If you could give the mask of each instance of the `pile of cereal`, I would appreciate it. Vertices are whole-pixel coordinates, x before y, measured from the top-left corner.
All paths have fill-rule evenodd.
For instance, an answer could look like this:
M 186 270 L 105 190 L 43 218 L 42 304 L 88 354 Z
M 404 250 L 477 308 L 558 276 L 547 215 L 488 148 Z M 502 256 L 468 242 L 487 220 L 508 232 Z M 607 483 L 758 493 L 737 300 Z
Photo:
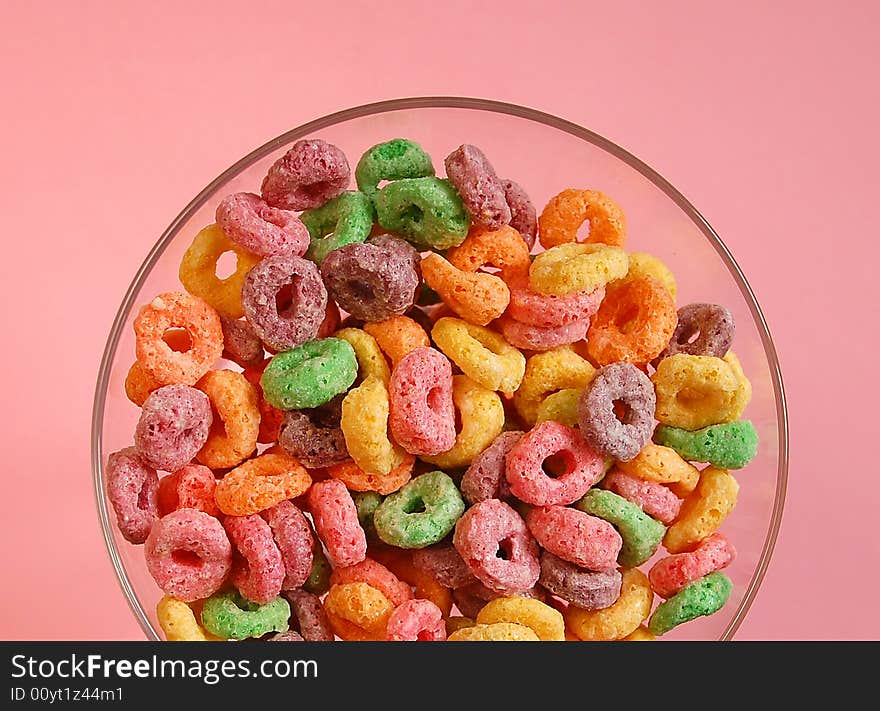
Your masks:
M 722 305 L 695 302 L 675 309 L 676 281 L 667 267 L 651 254 L 625 252 L 626 218 L 612 198 L 595 190 L 565 189 L 538 215 L 522 186 L 498 176 L 479 148 L 463 144 L 445 159 L 446 178 L 436 177 L 431 157 L 413 140 L 395 139 L 369 148 L 354 169 L 357 190 L 350 190 L 351 170 L 342 150 L 321 140 L 300 140 L 268 170 L 260 192 L 227 195 L 216 208 L 216 222 L 197 233 L 178 271 L 184 291 L 158 294 L 134 320 L 136 359 L 125 382 L 126 394 L 141 410 L 132 446 L 108 456 L 107 491 L 125 540 L 143 545 L 147 568 L 164 593 L 156 614 L 168 640 L 265 639 L 275 641 L 380 640 L 650 640 L 725 605 L 732 582 L 721 572 L 735 557 L 734 545 L 717 529 L 735 505 L 739 485 L 728 470 L 742 468 L 757 454 L 757 435 L 751 423 L 740 419 L 752 390 L 731 347 L 735 324 Z M 237 270 L 222 280 L 214 273 L 219 257 L 229 251 L 237 256 Z M 587 240 L 576 233 L 588 221 Z

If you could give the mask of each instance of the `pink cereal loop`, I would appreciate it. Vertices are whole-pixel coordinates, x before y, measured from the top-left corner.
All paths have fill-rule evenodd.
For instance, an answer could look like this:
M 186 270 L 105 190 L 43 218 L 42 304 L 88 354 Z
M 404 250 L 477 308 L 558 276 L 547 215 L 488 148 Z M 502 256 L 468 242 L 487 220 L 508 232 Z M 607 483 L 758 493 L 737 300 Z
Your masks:
M 652 589 L 660 596 L 668 599 L 674 595 L 689 584 L 713 572 L 727 567 L 736 557 L 736 551 L 732 543 L 722 534 L 716 532 L 706 538 L 692 551 L 669 556 L 658 561 L 649 572 L 649 579 Z
M 587 570 L 600 571 L 614 568 L 622 545 L 622 537 L 610 523 L 600 518 L 586 514 L 576 509 L 561 506 L 531 508 L 526 517 L 527 525 L 541 547 L 560 558 Z
M 108 497 L 116 515 L 118 528 L 125 539 L 133 544 L 139 544 L 145 541 L 155 521 L 159 519 L 158 504 L 158 494 L 159 482 L 156 470 L 145 463 L 138 455 L 134 447 L 129 447 L 109 455 L 107 465 L 107 481 Z
M 683 501 L 675 496 L 668 488 L 657 482 L 642 479 L 626 474 L 618 469 L 612 469 L 602 481 L 602 487 L 607 489 L 638 505 L 645 513 L 667 525 L 673 522 L 678 515 Z
M 285 569 L 281 554 L 273 538 L 272 530 L 263 518 L 257 514 L 245 516 L 227 516 L 224 521 L 226 531 L 235 551 L 231 580 L 245 598 L 258 604 L 268 603 L 279 595 L 285 575 Z
M 411 599 L 400 605 L 394 610 L 389 618 L 386 629 L 386 638 L 390 641 L 446 641 L 446 629 L 441 610 L 432 602 L 422 599 Z
M 270 526 L 284 564 L 285 576 L 281 586 L 281 590 L 292 590 L 300 587 L 305 583 L 311 572 L 313 561 L 314 540 L 310 525 L 300 509 L 289 500 L 284 500 L 260 514 Z
M 294 212 L 269 206 L 260 196 L 250 193 L 242 192 L 228 195 L 219 203 L 215 215 L 216 222 L 229 238 L 257 256 L 264 257 L 280 254 L 303 256 L 309 245 L 309 233 L 305 226 Z
M 554 328 L 591 318 L 597 311 L 605 295 L 605 287 L 601 286 L 591 291 L 575 291 L 561 296 L 540 294 L 530 288 L 527 276 L 517 275 L 509 280 L 510 302 L 506 313 L 514 320 L 524 324 L 541 328 Z
M 288 210 L 304 210 L 318 207 L 344 192 L 350 182 L 350 167 L 344 154 L 339 148 L 320 139 L 304 139 L 298 141 L 280 158 L 270 168 L 262 183 L 261 190 L 262 198 L 271 206 Z
M 366 537 L 357 517 L 357 511 L 351 496 L 343 482 L 336 479 L 330 479 L 314 483 L 308 493 L 307 497 L 317 533 L 335 566 L 348 566 L 361 562 L 366 556 Z

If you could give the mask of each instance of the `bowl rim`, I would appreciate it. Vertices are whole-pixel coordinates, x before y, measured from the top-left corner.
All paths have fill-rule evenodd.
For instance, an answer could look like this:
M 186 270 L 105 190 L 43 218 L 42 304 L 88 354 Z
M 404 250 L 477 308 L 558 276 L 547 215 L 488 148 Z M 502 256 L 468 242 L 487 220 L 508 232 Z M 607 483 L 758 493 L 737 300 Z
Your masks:
M 771 519 L 758 564 L 739 606 L 719 640 L 727 641 L 732 639 L 753 603 L 770 563 L 781 524 L 786 494 L 789 462 L 789 427 L 785 394 L 778 356 L 766 320 L 750 285 L 728 248 L 700 212 L 663 176 L 631 153 L 603 136 L 572 122 L 542 111 L 515 104 L 483 98 L 447 96 L 418 96 L 372 102 L 332 113 L 292 128 L 251 151 L 217 176 L 189 202 L 164 231 L 139 268 L 127 290 L 113 321 L 100 364 L 93 403 L 91 430 L 91 461 L 93 489 L 103 538 L 120 586 L 131 610 L 148 640 L 159 641 L 159 637 L 138 600 L 113 538 L 113 531 L 106 498 L 103 494 L 103 457 L 102 436 L 105 400 L 108 390 L 110 371 L 126 318 L 144 281 L 181 226 L 195 214 L 220 186 L 249 166 L 285 145 L 335 124 L 367 116 L 412 109 L 447 108 L 487 111 L 530 120 L 567 133 L 588 142 L 618 158 L 649 180 L 669 198 L 696 224 L 730 271 L 748 305 L 757 326 L 768 362 L 777 412 L 777 431 L 779 446 L 775 496 Z

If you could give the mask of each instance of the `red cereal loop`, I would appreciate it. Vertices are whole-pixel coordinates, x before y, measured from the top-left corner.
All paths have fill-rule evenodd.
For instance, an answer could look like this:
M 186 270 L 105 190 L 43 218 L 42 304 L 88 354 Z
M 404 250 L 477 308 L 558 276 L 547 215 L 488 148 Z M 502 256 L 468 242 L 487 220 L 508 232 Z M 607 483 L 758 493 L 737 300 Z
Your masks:
M 365 583 L 378 590 L 394 605 L 398 606 L 409 600 L 413 599 L 413 592 L 409 585 L 401 581 L 387 567 L 368 557 L 358 563 L 348 566 L 336 568 L 331 575 L 331 585 L 358 582 Z
M 294 212 L 269 206 L 260 196 L 244 192 L 227 195 L 219 204 L 215 215 L 217 224 L 229 238 L 257 256 L 264 257 L 279 254 L 302 256 L 308 248 L 310 241 L 308 230 Z
M 407 601 L 396 607 L 389 618 L 386 629 L 386 638 L 390 641 L 446 641 L 446 627 L 441 610 L 434 603 L 419 598 Z
M 694 550 L 669 556 L 658 561 L 649 572 L 649 580 L 655 593 L 664 598 L 670 598 L 689 584 L 715 571 L 725 568 L 734 560 L 736 553 L 734 546 L 723 534 L 713 533 L 702 541 Z
M 141 308 L 133 324 L 136 340 L 137 360 L 159 385 L 182 384 L 192 385 L 202 377 L 223 354 L 223 334 L 220 319 L 216 312 L 202 299 L 183 292 L 167 292 L 157 296 L 148 304 Z M 190 347 L 183 351 L 174 350 L 164 339 L 166 332 L 172 332 L 176 329 L 185 329 L 189 336 Z
M 339 148 L 320 139 L 304 139 L 297 142 L 271 166 L 262 184 L 261 191 L 263 199 L 271 206 L 288 210 L 304 210 L 318 207 L 344 192 L 350 181 L 350 167 L 344 154 Z
M 526 516 L 526 523 L 541 547 L 553 554 L 580 567 L 595 571 L 607 570 L 615 567 L 618 554 L 622 546 L 622 538 L 613 526 L 607 521 L 572 508 L 561 506 L 533 507 Z
M 669 525 L 675 520 L 683 503 L 672 491 L 658 482 L 642 479 L 627 474 L 615 468 L 610 471 L 602 481 L 602 487 L 607 489 L 638 505 L 645 513 L 665 524 Z
M 312 571 L 314 542 L 311 527 L 300 509 L 290 501 L 284 500 L 260 514 L 269 525 L 281 555 L 285 571 L 285 575 L 281 586 L 281 590 L 293 590 L 303 585 Z
M 344 484 L 336 478 L 314 483 L 308 494 L 308 501 L 317 533 L 335 566 L 348 566 L 361 562 L 366 556 L 366 536 L 358 520 L 356 508 L 351 496 Z
M 603 459 L 583 441 L 575 429 L 554 421 L 541 422 L 521 438 L 507 456 L 506 475 L 512 494 L 524 502 L 538 506 L 567 505 L 579 500 L 603 475 Z M 562 471 L 553 478 L 544 472 L 543 466 L 550 457 L 559 457 Z
M 214 493 L 216 482 L 214 474 L 208 467 L 198 464 L 190 464 L 171 474 L 164 477 L 159 481 L 158 498 L 159 513 L 163 516 L 173 511 L 184 508 L 196 509 L 213 516 L 217 515 L 218 511 L 214 498 Z
M 133 446 L 109 455 L 107 463 L 107 481 L 108 497 L 117 517 L 117 525 L 124 538 L 131 543 L 139 544 L 145 541 L 154 523 L 159 517 L 157 494 L 159 483 L 156 470 L 144 463 Z
M 266 521 L 258 515 L 230 516 L 225 518 L 224 525 L 228 536 L 234 548 L 231 581 L 245 598 L 257 604 L 269 603 L 279 595 L 285 575 L 285 569 L 281 554 L 273 538 L 272 531 Z

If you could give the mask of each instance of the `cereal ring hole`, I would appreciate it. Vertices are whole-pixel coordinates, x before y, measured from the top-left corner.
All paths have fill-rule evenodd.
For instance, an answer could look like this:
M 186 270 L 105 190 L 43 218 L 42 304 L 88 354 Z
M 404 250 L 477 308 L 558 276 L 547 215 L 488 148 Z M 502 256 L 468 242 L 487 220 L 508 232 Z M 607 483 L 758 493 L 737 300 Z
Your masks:
M 150 509 L 150 495 L 148 482 L 145 480 L 138 493 L 137 504 L 138 509 L 145 511 Z
M 581 223 L 578 228 L 576 234 L 576 241 L 580 243 L 588 242 L 591 231 L 590 220 L 585 218 Z
M 498 549 L 496 550 L 495 557 L 502 560 L 510 560 L 513 556 L 513 543 L 512 538 L 508 537 L 498 541 Z
M 295 274 L 292 278 L 292 282 L 284 285 L 276 292 L 275 298 L 276 310 L 279 316 L 284 319 L 296 318 L 297 310 L 293 297 L 294 291 L 300 291 L 301 276 Z
M 177 549 L 172 552 L 171 557 L 173 562 L 178 565 L 192 567 L 199 567 L 202 563 L 201 557 L 195 552 L 185 549 Z
M 376 298 L 372 285 L 357 278 L 346 281 L 346 288 L 353 296 L 362 301 L 371 301 Z
M 182 353 L 189 351 L 192 347 L 193 343 L 191 335 L 187 329 L 180 327 L 173 327 L 165 330 L 163 334 L 162 339 L 171 350 L 175 352 Z
M 626 424 L 630 423 L 633 414 L 632 407 L 624 401 L 620 399 L 615 399 L 612 404 L 613 410 L 616 417 L 621 423 Z
M 402 210 L 400 214 L 402 219 L 410 221 L 410 222 L 419 223 L 424 219 L 424 211 L 417 205 L 411 204 Z
M 551 455 L 544 459 L 541 466 L 545 475 L 553 479 L 565 476 L 574 470 L 576 463 L 574 458 L 568 451 L 562 451 Z
M 238 271 L 239 263 L 238 256 L 233 250 L 229 250 L 220 254 L 215 264 L 215 274 L 218 279 L 224 281 L 234 275 Z
M 415 514 L 424 513 L 427 509 L 422 498 L 420 497 L 415 497 L 404 505 L 402 510 L 406 514 Z
M 684 406 L 687 407 L 695 407 L 702 401 L 706 399 L 706 393 L 700 391 L 694 388 L 685 387 L 676 394 L 676 400 Z
M 635 327 L 639 313 L 639 309 L 638 305 L 632 305 L 627 308 L 620 311 L 616 314 L 614 321 L 615 326 L 619 332 L 625 335 L 630 333 Z

